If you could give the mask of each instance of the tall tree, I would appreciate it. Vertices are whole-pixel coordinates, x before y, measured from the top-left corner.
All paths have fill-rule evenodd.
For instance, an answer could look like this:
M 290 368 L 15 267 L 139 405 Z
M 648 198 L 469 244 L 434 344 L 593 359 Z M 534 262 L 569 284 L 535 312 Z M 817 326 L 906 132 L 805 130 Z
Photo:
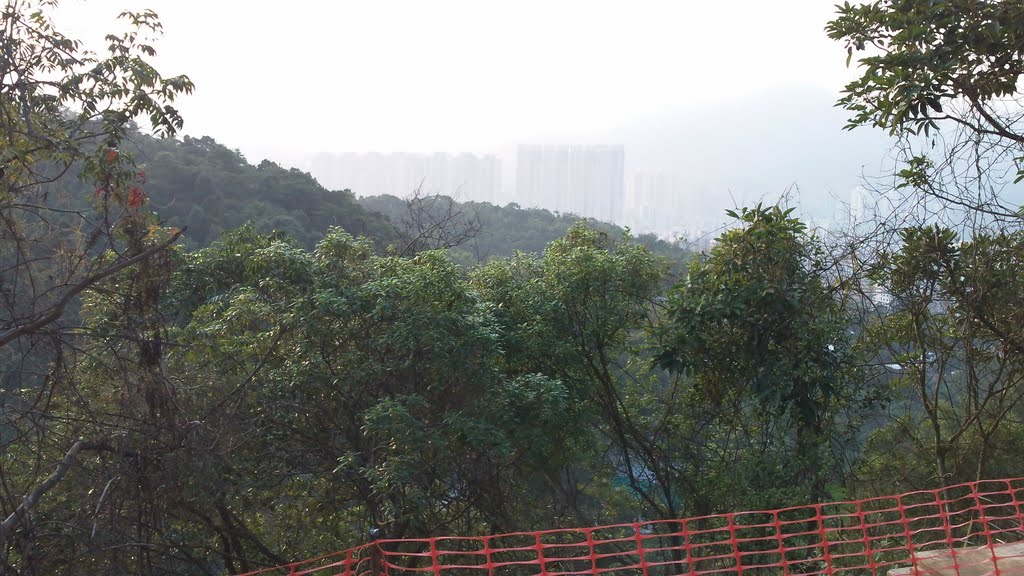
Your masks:
M 785 478 L 776 478 L 797 490 L 791 498 L 821 500 L 826 497 L 826 482 L 837 477 L 828 455 L 829 440 L 843 405 L 856 399 L 855 373 L 851 355 L 850 320 L 840 296 L 824 275 L 824 254 L 800 221 L 792 217 L 791 210 L 758 207 L 731 213 L 741 225 L 723 234 L 705 259 L 693 262 L 687 279 L 673 291 L 665 334 L 665 347 L 659 358 L 665 368 L 691 375 L 698 395 L 711 405 L 730 405 L 743 412 L 763 410 L 783 423 L 772 427 L 779 437 L 771 441 L 788 446 Z
M 553 242 L 541 256 L 520 253 L 509 259 L 496 261 L 476 271 L 472 279 L 497 308 L 497 315 L 504 328 L 502 346 L 507 352 L 503 369 L 511 374 L 540 373 L 564 383 L 570 393 L 576 423 L 592 431 L 589 442 L 564 456 L 562 468 L 549 475 L 550 490 L 559 496 L 555 504 L 584 522 L 629 518 L 630 513 L 655 518 L 678 518 L 692 507 L 690 466 L 700 460 L 694 456 L 698 443 L 690 408 L 685 405 L 685 381 L 651 369 L 649 361 L 649 334 L 658 320 L 660 298 L 666 279 L 666 264 L 627 235 L 619 240 L 577 223 L 563 239 Z M 608 504 L 623 503 L 618 511 Z
M 890 375 L 899 402 L 894 406 L 895 418 L 872 435 L 861 472 L 862 480 L 883 491 L 895 483 L 922 488 L 1016 473 L 1001 463 L 1011 461 L 1020 431 L 1015 421 L 1024 399 L 1024 373 L 1011 341 L 994 331 L 988 317 L 1018 313 L 1016 302 L 1024 291 L 1017 271 L 1022 251 L 1020 235 L 979 235 L 968 241 L 960 240 L 954 232 L 934 225 L 904 229 L 899 250 L 883 254 L 872 276 L 893 298 L 886 311 L 867 327 L 869 338 L 880 351 L 879 362 Z M 999 309 L 980 316 L 977 311 L 992 306 Z M 893 444 L 907 447 L 894 453 Z
M 56 405 L 74 394 L 72 353 L 78 339 L 72 329 L 80 295 L 104 281 L 125 273 L 152 279 L 153 259 L 177 239 L 179 231 L 157 232 L 145 210 L 144 175 L 122 145 L 136 118 L 144 118 L 157 135 L 172 136 L 183 124 L 172 104 L 177 95 L 191 92 L 193 85 L 185 76 L 164 77 L 147 62 L 156 53 L 149 42 L 161 31 L 160 22 L 152 11 L 121 14 L 126 31 L 108 35 L 106 51 L 93 54 L 55 28 L 48 15 L 56 1 L 8 0 L 0 13 L 0 266 L 0 352 L 4 398 L 0 416 L 0 450 L 4 456 L 0 487 L 0 542 L 3 546 L 1 571 L 35 573 L 43 553 L 35 548 L 42 527 L 31 520 L 33 508 L 61 481 L 84 452 L 100 449 L 96 439 L 78 439 L 75 427 L 54 418 Z M 90 193 L 78 197 L 66 193 L 64 177 L 73 171 L 89 184 Z
M 874 126 L 897 137 L 897 163 L 892 180 L 883 180 L 876 191 L 880 207 L 896 208 L 882 213 L 873 232 L 855 240 L 858 261 L 892 299 L 891 307 L 884 307 L 870 332 L 883 360 L 891 365 L 898 390 L 914 401 L 877 436 L 909 443 L 918 457 L 897 462 L 877 458 L 869 473 L 888 480 L 909 479 L 921 487 L 982 476 L 999 460 L 996 440 L 1014 432 L 1006 417 L 1015 411 L 1020 395 L 1015 357 L 1021 350 L 1021 286 L 1016 276 L 1022 218 L 1021 204 L 1012 184 L 1021 180 L 1024 157 L 1024 117 L 1019 82 L 1024 69 L 1024 4 L 1017 0 L 971 1 L 881 0 L 839 6 L 836 18 L 826 26 L 829 36 L 846 44 L 849 64 L 858 55 L 862 74 L 848 85 L 838 103 L 853 114 L 847 127 Z

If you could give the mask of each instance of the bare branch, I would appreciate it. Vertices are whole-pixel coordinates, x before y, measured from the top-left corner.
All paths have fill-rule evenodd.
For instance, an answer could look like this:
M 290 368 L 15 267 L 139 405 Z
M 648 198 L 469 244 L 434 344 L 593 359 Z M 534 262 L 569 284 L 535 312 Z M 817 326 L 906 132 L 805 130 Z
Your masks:
M 396 232 L 404 246 L 398 253 L 403 256 L 412 255 L 422 251 L 453 248 L 471 241 L 479 235 L 483 226 L 477 213 L 469 214 L 452 198 L 438 194 L 424 195 L 421 188 L 417 188 L 406 201 L 406 214 L 395 228 Z
M 0 524 L 0 541 L 5 541 L 10 533 L 22 519 L 26 517 L 30 509 L 35 506 L 43 495 L 61 481 L 74 462 L 84 443 L 80 438 L 74 444 L 61 461 L 56 469 L 48 478 L 38 485 L 23 499 L 21 504 Z
M 34 321 L 14 327 L 0 333 L 0 348 L 19 337 L 37 331 L 60 318 L 67 306 L 78 294 L 100 281 L 126 268 L 143 261 L 165 249 L 175 242 L 185 230 L 181 229 L 177 231 L 167 240 L 142 252 L 134 257 L 123 259 L 100 271 L 87 277 L 70 287 L 60 300 Z

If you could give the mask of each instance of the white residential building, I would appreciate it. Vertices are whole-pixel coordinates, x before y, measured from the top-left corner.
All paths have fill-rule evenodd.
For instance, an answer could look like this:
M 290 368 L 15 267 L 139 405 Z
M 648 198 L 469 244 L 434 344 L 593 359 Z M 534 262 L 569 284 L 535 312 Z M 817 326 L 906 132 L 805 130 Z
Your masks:
M 516 201 L 525 207 L 539 207 L 563 213 L 571 213 L 604 221 L 621 222 L 624 196 L 624 148 L 620 146 L 529 146 L 523 145 L 518 147 L 516 181 Z

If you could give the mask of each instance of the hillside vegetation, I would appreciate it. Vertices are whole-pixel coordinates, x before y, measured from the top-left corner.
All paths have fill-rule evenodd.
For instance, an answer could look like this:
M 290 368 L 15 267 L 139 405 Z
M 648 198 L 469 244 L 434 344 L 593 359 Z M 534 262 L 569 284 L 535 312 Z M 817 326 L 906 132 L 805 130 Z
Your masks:
M 231 150 L 211 138 L 158 139 L 135 132 L 129 147 L 145 174 L 149 206 L 167 225 L 189 228 L 183 239 L 187 246 L 207 246 L 224 232 L 251 222 L 259 232 L 283 232 L 303 246 L 312 248 L 334 225 L 355 236 L 367 236 L 380 250 L 392 246 L 400 250 L 404 233 L 407 237 L 410 208 L 421 209 L 430 222 L 454 229 L 474 222 L 473 234 L 452 248 L 452 257 L 464 265 L 509 256 L 518 251 L 540 254 L 549 243 L 563 236 L 580 217 L 569 215 L 555 215 L 545 210 L 522 209 L 514 205 L 502 207 L 484 203 L 461 203 L 449 198 L 421 198 L 419 205 L 391 196 L 356 198 L 350 190 L 331 191 L 324 188 L 310 175 L 295 169 L 285 169 L 268 160 L 252 165 L 237 151 Z M 688 257 L 682 249 L 647 234 L 638 239 L 657 253 L 682 262 Z M 590 225 L 616 238 L 625 232 L 613 224 L 589 221 Z

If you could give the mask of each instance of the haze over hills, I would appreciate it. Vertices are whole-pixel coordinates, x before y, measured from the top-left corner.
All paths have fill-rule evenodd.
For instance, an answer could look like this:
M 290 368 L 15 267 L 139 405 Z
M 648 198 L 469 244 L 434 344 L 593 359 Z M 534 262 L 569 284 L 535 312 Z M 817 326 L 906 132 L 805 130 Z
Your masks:
M 355 236 L 368 237 L 382 253 L 393 247 L 401 251 L 410 231 L 402 228 L 410 207 L 396 196 L 384 195 L 356 199 L 348 190 L 326 188 L 308 174 L 296 169 L 285 169 L 269 159 L 254 163 L 210 137 L 174 139 L 159 139 L 133 132 L 131 147 L 125 148 L 136 156 L 146 175 L 146 192 L 149 205 L 164 224 L 186 229 L 182 242 L 190 248 L 206 247 L 226 233 L 248 223 L 256 233 L 279 232 L 305 248 L 313 248 L 332 227 L 338 227 Z M 501 207 L 486 203 L 455 203 L 444 197 L 429 210 L 449 210 L 454 217 L 445 225 L 475 227 L 470 239 L 448 251 L 450 256 L 463 266 L 511 256 L 515 250 L 540 255 L 549 243 L 563 236 L 580 217 L 553 214 L 545 210 Z M 640 234 L 637 240 L 680 267 L 690 255 L 680 246 Z M 77 167 L 63 185 L 84 199 L 90 196 L 89 188 L 77 180 Z M 591 220 L 587 223 L 614 238 L 620 238 L 624 230 L 608 223 Z M 448 214 L 427 214 L 441 222 Z
M 631 171 L 669 171 L 681 176 L 687 184 L 682 193 L 691 202 L 694 217 L 722 219 L 722 209 L 733 206 L 733 198 L 740 204 L 749 204 L 761 198 L 776 200 L 793 184 L 800 188 L 801 210 L 805 217 L 827 219 L 833 217 L 836 206 L 834 195 L 845 200 L 865 175 L 877 175 L 889 169 L 882 159 L 891 146 L 890 140 L 875 130 L 843 131 L 848 114 L 834 107 L 837 95 L 816 88 L 791 88 L 722 103 L 703 114 L 678 114 L 668 118 L 654 117 L 617 129 L 627 148 L 627 169 Z
M 667 235 L 703 228 L 713 228 L 725 219 L 724 209 L 766 201 L 777 201 L 786 194 L 804 218 L 820 222 L 843 221 L 851 191 L 864 181 L 888 171 L 884 159 L 891 142 L 877 131 L 843 131 L 847 114 L 833 107 L 836 95 L 820 88 L 798 87 L 724 100 L 705 112 L 650 116 L 591 134 L 552 134 L 528 144 L 551 146 L 597 147 L 616 143 L 623 149 L 624 169 L 609 165 L 606 178 L 621 178 L 617 186 L 597 185 L 598 194 L 619 193 L 621 209 L 590 214 L 585 210 L 568 210 L 612 221 L 641 231 Z M 409 193 L 421 183 L 430 191 L 457 196 L 467 200 L 527 206 L 566 211 L 567 203 L 553 196 L 540 198 L 519 180 L 521 143 L 508 143 L 499 149 L 426 154 L 323 154 L 280 159 L 308 171 L 328 188 L 349 188 L 358 196 Z M 462 163 L 463 171 L 451 170 L 443 177 L 435 166 L 441 160 L 451 166 Z M 381 178 L 367 178 L 366 173 L 379 173 Z M 342 164 L 348 167 L 347 173 L 337 168 Z
M 446 0 L 432 4 L 397 2 L 401 10 L 376 4 L 311 4 L 286 11 L 259 5 L 247 15 L 248 26 L 220 27 L 236 15 L 230 5 L 203 5 L 205 18 L 194 18 L 189 2 L 127 0 L 127 5 L 155 9 L 168 25 L 159 58 L 170 69 L 187 70 L 196 84 L 196 95 L 178 101 L 188 121 L 183 132 L 197 138 L 208 134 L 257 163 L 264 158 L 309 172 L 330 189 L 352 189 L 356 195 L 393 194 L 393 190 L 367 189 L 358 181 L 333 180 L 314 164 L 317 156 L 367 152 L 499 156 L 502 183 L 493 198 L 463 194 L 467 200 L 526 204 L 515 196 L 518 145 L 621 145 L 624 149 L 624 192 L 633 174 L 672 176 L 671 202 L 663 198 L 638 208 L 659 210 L 662 222 L 636 217 L 619 220 L 639 230 L 667 231 L 722 221 L 722 209 L 761 198 L 776 199 L 795 183 L 800 189 L 803 216 L 831 220 L 835 211 L 831 195 L 847 198 L 863 170 L 872 174 L 888 148 L 885 137 L 871 130 L 843 134 L 844 114 L 832 107 L 843 85 L 856 76 L 857 67 L 844 67 L 844 46 L 826 37 L 823 28 L 835 12 L 831 2 L 739 2 L 693 5 L 670 2 L 637 2 L 627 10 L 615 4 L 522 2 L 486 7 Z M 117 14 L 111 6 L 66 4 L 60 16 L 95 50 L 103 50 L 104 23 Z M 269 34 L 285 31 L 302 31 L 290 41 L 302 58 L 265 41 Z M 249 57 L 224 61 L 215 43 L 244 47 Z M 262 75 L 269 68 L 283 76 L 268 84 Z M 292 104 L 266 115 L 267 102 Z M 335 22 L 347 23 L 339 34 Z

